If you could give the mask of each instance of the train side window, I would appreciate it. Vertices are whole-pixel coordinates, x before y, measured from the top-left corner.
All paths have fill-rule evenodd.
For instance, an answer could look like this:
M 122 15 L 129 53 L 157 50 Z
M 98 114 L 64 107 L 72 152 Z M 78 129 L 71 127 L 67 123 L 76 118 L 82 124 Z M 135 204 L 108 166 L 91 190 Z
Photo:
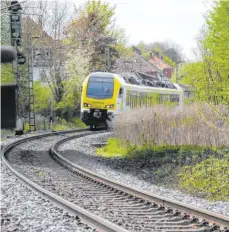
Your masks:
M 130 91 L 127 91 L 126 98 L 126 106 L 130 106 Z
M 121 98 L 123 94 L 123 88 L 120 88 L 119 91 L 119 98 Z

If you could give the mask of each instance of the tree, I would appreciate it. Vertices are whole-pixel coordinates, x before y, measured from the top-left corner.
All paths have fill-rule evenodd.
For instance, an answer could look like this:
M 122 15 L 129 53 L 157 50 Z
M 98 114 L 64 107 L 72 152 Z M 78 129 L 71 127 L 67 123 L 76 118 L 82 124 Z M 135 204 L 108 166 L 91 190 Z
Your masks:
M 213 8 L 206 17 L 206 24 L 201 30 L 197 38 L 198 51 L 197 54 L 200 61 L 196 63 L 189 65 L 187 72 L 187 76 L 184 81 L 190 80 L 191 76 L 196 92 L 196 96 L 199 100 L 208 102 L 210 104 L 223 104 L 229 106 L 229 47 L 229 26 L 229 2 L 220 0 L 220 1 L 215 3 Z
M 10 45 L 11 42 L 10 39 L 9 14 L 8 10 L 4 10 L 6 11 L 1 12 L 1 44 L 4 45 Z M 8 64 L 1 64 L 1 84 L 10 84 L 15 83 L 15 79 L 14 76 L 12 63 Z M 0 4 L 2 8 L 7 7 L 9 6 L 10 2 L 4 1 Z
M 195 99 L 199 101 L 208 103 L 211 107 L 218 115 L 222 119 L 229 124 L 228 116 L 229 104 L 229 39 L 229 2 L 221 0 L 214 3 L 214 7 L 208 13 L 206 16 L 206 25 L 201 30 L 198 36 L 197 41 L 198 48 L 196 51 L 199 61 L 186 66 L 184 82 L 188 83 L 193 85 L 195 92 Z
M 52 94 L 49 87 L 40 81 L 35 81 L 34 84 L 34 93 L 36 97 L 35 100 L 35 108 L 36 112 L 43 113 L 41 114 L 49 115 L 50 112 L 47 112 L 52 104 Z
M 64 82 L 66 75 L 64 71 L 64 67 L 65 59 L 67 51 L 63 46 L 62 41 L 63 38 L 62 33 L 66 20 L 68 17 L 68 3 L 59 1 L 39 1 L 33 2 L 33 5 L 37 7 L 35 10 L 29 8 L 29 13 L 36 15 L 34 16 L 24 18 L 23 30 L 25 31 L 25 36 L 24 40 L 28 47 L 28 44 L 31 52 L 33 46 L 34 56 L 34 64 L 39 67 L 42 74 L 42 81 L 48 85 L 51 91 L 53 98 L 57 104 L 61 101 L 64 93 Z M 30 39 L 38 36 L 38 39 Z M 31 2 L 27 3 L 31 6 Z M 41 16 L 37 16 L 38 12 Z
M 156 42 L 147 44 L 142 41 L 141 40 L 137 46 L 137 47 L 141 52 L 141 54 L 144 58 L 148 60 L 149 59 L 151 54 L 161 56 L 164 61 L 172 67 L 176 67 L 176 63 L 180 62 L 183 58 L 182 49 L 179 45 L 171 42 Z
M 203 56 L 205 67 L 205 74 L 207 77 L 205 82 L 203 81 L 206 88 L 209 92 L 209 99 L 215 103 L 221 102 L 229 107 L 229 59 L 229 22 L 229 1 L 220 1 L 215 3 L 215 5 L 213 9 L 210 13 L 206 21 L 207 26 L 207 30 L 205 38 L 201 42 L 204 52 Z
M 115 59 L 113 59 L 118 57 L 118 53 L 116 49 L 116 45 L 121 42 L 123 42 L 124 32 L 120 29 L 115 26 L 115 22 L 114 18 L 115 12 L 115 6 L 112 6 L 108 3 L 104 3 L 100 0 L 92 0 L 85 3 L 77 9 L 75 9 L 74 18 L 68 26 L 66 32 L 69 41 L 74 43 L 80 47 L 85 50 L 92 49 L 93 51 L 90 62 L 92 70 L 104 70 L 105 62 L 105 48 L 108 47 L 110 48 L 111 63 L 114 63 Z
M 74 50 L 72 47 L 68 53 L 67 58 L 70 61 L 66 64 L 65 68 L 67 72 L 67 77 L 65 81 L 64 82 L 64 92 L 62 100 L 58 103 L 57 108 L 57 109 L 61 109 L 62 113 L 67 113 L 68 118 L 70 119 L 73 114 L 76 113 L 79 108 L 80 104 L 80 92 L 79 90 L 85 77 L 89 74 L 90 66 L 90 59 L 91 53 L 88 53 L 88 51 L 83 50 L 79 48 L 75 48 Z

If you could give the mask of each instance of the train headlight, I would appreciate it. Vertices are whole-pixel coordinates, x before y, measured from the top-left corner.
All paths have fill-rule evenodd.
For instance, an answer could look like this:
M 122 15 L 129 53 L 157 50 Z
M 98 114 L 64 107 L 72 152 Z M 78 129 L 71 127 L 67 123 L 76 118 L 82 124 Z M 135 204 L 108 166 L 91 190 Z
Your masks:
M 91 107 L 93 105 L 85 103 L 84 102 L 84 107 Z
M 106 105 L 105 108 L 114 108 L 114 107 L 113 103 L 112 105 Z

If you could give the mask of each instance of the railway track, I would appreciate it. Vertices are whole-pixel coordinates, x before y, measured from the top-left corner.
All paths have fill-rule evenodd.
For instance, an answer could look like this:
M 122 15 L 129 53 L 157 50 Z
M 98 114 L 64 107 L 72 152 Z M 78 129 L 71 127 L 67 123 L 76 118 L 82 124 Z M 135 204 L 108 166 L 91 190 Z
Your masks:
M 20 178 L 33 188 L 53 201 L 59 204 L 70 212 L 79 216 L 87 223 L 95 228 L 99 231 L 169 231 L 167 232 L 178 231 L 182 232 L 189 231 L 218 231 L 229 232 L 229 218 L 218 214 L 199 209 L 183 204 L 153 195 L 110 180 L 89 171 L 72 163 L 61 155 L 58 151 L 59 146 L 69 140 L 92 134 L 84 130 L 78 130 L 76 135 L 61 139 L 53 145 L 50 151 L 51 156 L 48 155 L 48 151 L 45 153 L 35 153 L 31 150 L 25 155 L 21 150 L 17 150 L 18 146 L 23 143 L 36 141 L 40 143 L 40 139 L 59 135 L 55 133 L 37 136 L 18 141 L 5 147 L 3 151 L 3 160 L 8 167 Z M 45 174 L 40 175 L 41 168 Z M 70 132 L 63 132 L 64 136 Z M 48 139 L 42 142 L 43 145 Z M 25 166 L 31 168 L 24 168 Z

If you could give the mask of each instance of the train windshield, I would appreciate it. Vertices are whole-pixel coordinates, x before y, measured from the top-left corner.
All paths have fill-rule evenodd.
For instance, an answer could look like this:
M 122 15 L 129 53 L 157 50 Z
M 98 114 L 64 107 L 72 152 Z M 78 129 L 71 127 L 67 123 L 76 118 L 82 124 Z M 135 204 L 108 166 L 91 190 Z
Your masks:
M 87 97 L 98 99 L 103 99 L 112 98 L 114 89 L 114 78 L 98 77 L 90 77 L 88 84 L 87 91 Z

